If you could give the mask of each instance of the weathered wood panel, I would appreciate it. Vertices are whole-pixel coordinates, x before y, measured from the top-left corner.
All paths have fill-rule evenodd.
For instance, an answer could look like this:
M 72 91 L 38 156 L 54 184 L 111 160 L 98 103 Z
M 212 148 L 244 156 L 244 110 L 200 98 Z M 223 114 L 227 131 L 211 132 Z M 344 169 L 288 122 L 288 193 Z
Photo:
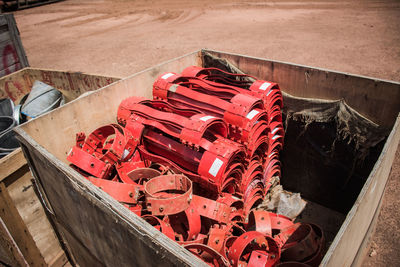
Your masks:
M 379 213 L 375 213 L 380 203 L 387 181 L 398 145 L 400 140 L 400 116 L 398 116 L 392 131 L 383 149 L 381 154 L 363 188 L 356 202 L 348 214 L 346 219 L 324 258 L 322 264 L 324 266 L 351 266 L 355 257 L 374 216 L 378 216 Z
M 27 266 L 27 264 L 22 254 L 2 219 L 1 217 L 0 219 L 0 258 L 1 262 L 8 265 L 9 266 Z
M 43 257 L 37 247 L 30 233 L 27 229 L 25 224 L 22 219 L 18 211 L 13 204 L 12 200 L 3 182 L 0 185 L 0 216 L 7 226 L 8 230 L 20 249 L 29 266 L 45 266 L 45 262 Z
M 0 17 L 0 77 L 4 76 L 21 69 L 29 66 L 25 51 L 22 45 L 18 30 L 13 14 L 2 14 Z
M 0 98 L 4 98 L 9 97 L 17 104 L 23 96 L 29 93 L 35 80 L 41 81 L 54 87 L 62 92 L 66 98 L 67 102 L 79 97 L 83 93 L 101 88 L 121 79 L 116 77 L 107 77 L 76 72 L 69 72 L 50 70 L 31 68 L 24 68 L 24 69 L 3 77 L 0 80 Z

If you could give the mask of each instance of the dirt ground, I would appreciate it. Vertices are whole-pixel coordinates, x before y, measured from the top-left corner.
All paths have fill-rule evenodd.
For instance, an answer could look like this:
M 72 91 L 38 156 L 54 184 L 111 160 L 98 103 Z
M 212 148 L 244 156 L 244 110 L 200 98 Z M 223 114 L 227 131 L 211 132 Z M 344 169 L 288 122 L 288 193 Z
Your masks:
M 246 1 L 222 0 L 218 1 L 160 0 L 79 1 L 71 0 L 15 12 L 15 16 L 24 46 L 31 66 L 42 68 L 77 71 L 120 77 L 124 77 L 164 61 L 201 48 L 208 48 L 341 71 L 393 80 L 400 81 L 400 1 Z M 398 149 L 388 184 L 378 225 L 373 238 L 370 256 L 366 256 L 363 266 L 400 266 L 400 212 L 400 201 L 398 196 L 400 191 L 400 150 Z

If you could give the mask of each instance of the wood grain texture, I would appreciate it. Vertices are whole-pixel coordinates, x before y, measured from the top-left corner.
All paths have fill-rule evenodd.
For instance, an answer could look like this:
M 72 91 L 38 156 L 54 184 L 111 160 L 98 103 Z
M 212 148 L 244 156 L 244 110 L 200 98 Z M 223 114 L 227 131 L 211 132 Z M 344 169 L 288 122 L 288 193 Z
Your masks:
M 1 217 L 19 248 L 25 259 L 30 266 L 46 266 L 44 259 L 37 247 L 30 233 L 22 219 L 18 211 L 15 207 L 11 198 L 3 182 L 0 182 L 0 213 Z
M 27 164 L 22 152 L 20 148 L 18 148 L 11 153 L 4 157 L 0 159 L 0 167 L 1 165 L 0 172 L 0 182 L 2 181 L 10 175 L 15 172 L 23 166 Z
M 0 258 L 1 262 L 10 266 L 27 266 L 27 264 L 22 254 L 14 240 L 8 230 L 2 219 L 0 217 Z
M 327 266 L 350 266 L 353 262 L 367 232 L 373 218 L 377 216 L 376 212 L 380 204 L 398 145 L 400 140 L 400 116 L 398 116 L 392 131 L 372 171 L 352 208 L 348 214 L 346 219 L 320 265 Z
M 49 264 L 57 258 L 61 252 L 63 255 L 64 253 L 46 216 L 40 201 L 35 193 L 31 180 L 33 178 L 29 170 L 25 174 L 7 187 L 11 200 L 21 216 L 22 219 L 33 239 L 38 249 L 44 257 L 46 264 Z

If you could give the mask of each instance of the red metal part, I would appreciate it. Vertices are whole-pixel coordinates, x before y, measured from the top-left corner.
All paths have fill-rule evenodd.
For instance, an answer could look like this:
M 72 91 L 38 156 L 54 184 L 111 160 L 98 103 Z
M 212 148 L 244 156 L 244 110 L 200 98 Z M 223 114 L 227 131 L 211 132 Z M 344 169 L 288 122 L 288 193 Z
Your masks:
M 250 255 L 250 258 L 247 266 L 256 267 L 260 267 L 271 266 L 271 264 L 269 264 L 269 255 L 263 251 L 257 250 L 253 250 Z
M 199 238 L 199 234 L 201 230 L 201 220 L 200 216 L 194 208 L 190 207 L 183 212 L 177 214 L 169 215 L 165 217 L 164 216 L 164 220 L 171 225 L 175 233 L 176 240 L 183 243 L 181 244 L 195 243 L 191 241 L 201 240 L 201 235 Z
M 229 230 L 230 230 L 227 226 L 221 225 L 221 226 L 217 224 L 212 227 L 211 228 L 208 235 L 207 245 L 223 255 L 224 253 L 224 244 L 226 237 L 230 234 Z
M 84 151 L 76 146 L 73 146 L 67 157 L 67 160 L 80 169 L 93 176 L 100 178 L 108 178 L 112 170 L 112 164 L 103 162 L 95 156 L 92 155 Z
M 230 73 L 213 68 L 201 68 L 192 66 L 184 70 L 183 74 L 165 73 L 156 80 L 153 87 L 154 101 L 132 96 L 122 101 L 118 109 L 117 118 L 120 125 L 112 124 L 100 127 L 86 137 L 84 133 L 77 133 L 76 143 L 67 158 L 79 172 L 139 216 L 145 214 L 143 218 L 157 229 L 182 245 L 211 266 L 275 266 L 280 260 L 294 260 L 315 266 L 321 261 L 324 242 L 322 230 L 314 224 L 295 224 L 287 217 L 254 208 L 261 203 L 275 176 L 280 176 L 281 166 L 278 152 L 283 148 L 284 134 L 281 109 L 283 103 L 282 94 L 277 83 L 258 80 L 248 75 Z
M 272 230 L 270 214 L 268 211 L 254 209 L 250 211 L 248 218 L 248 223 L 246 229 L 248 231 L 256 231 L 262 233 L 266 235 L 272 236 Z
M 252 251 L 257 250 L 264 251 L 268 255 L 268 259 L 265 266 L 273 266 L 279 261 L 280 255 L 280 248 L 272 237 L 267 236 L 261 233 L 254 231 L 249 231 L 238 237 L 233 243 L 229 249 L 228 253 L 228 257 L 231 262 L 232 266 L 238 266 L 241 261 L 245 261 L 246 255 L 250 254 Z
M 223 118 L 230 126 L 229 137 L 247 144 L 252 142 L 252 140 L 257 140 L 259 136 L 254 136 L 258 128 L 263 127 L 263 124 L 268 125 L 267 120 L 267 115 L 263 109 L 263 105 L 260 100 L 252 96 L 244 94 L 237 94 L 227 101 L 215 96 L 201 92 L 196 91 L 181 85 L 174 84 L 174 82 L 179 81 L 180 76 L 171 73 L 167 80 L 163 78 L 169 73 L 160 76 L 154 84 L 153 89 L 154 97 L 166 100 L 176 106 L 195 109 L 215 117 Z M 264 132 L 258 131 L 260 135 Z
M 89 176 L 88 180 L 111 196 L 115 199 L 120 202 L 131 204 L 133 204 L 137 203 L 137 200 L 139 196 L 139 191 L 142 187 L 140 185 L 128 184 L 102 179 L 90 177 Z
M 195 195 L 193 195 L 192 202 L 193 208 L 197 210 L 197 211 L 200 215 L 218 222 L 224 223 L 228 223 L 229 221 L 229 217 L 231 212 L 231 208 L 228 206 L 222 203 L 217 202 L 210 199 Z
M 155 216 L 149 215 L 145 215 L 141 217 L 154 227 L 161 232 L 171 239 L 174 240 L 175 240 L 175 234 L 171 226 L 166 222 L 160 219 Z
M 239 93 L 252 95 L 262 99 L 267 108 L 272 103 L 282 108 L 283 104 L 281 92 L 278 84 L 270 81 L 258 80 L 252 76 L 244 74 L 237 74 L 231 73 L 215 68 L 200 68 L 196 66 L 192 66 L 185 69 L 181 74 L 182 76 L 179 81 L 180 82 L 188 80 L 193 83 L 193 79 L 189 79 L 194 77 L 207 83 L 211 86 L 218 88 L 221 90 L 224 89 L 226 95 L 227 91 L 231 94 Z M 220 93 L 219 97 L 223 97 L 224 95 Z M 277 95 L 279 99 L 275 99 Z
M 283 246 L 282 249 L 281 261 L 303 261 L 308 258 L 315 254 L 318 250 L 319 244 L 317 235 L 309 224 L 301 224 L 291 235 Z
M 184 249 L 185 248 L 195 255 L 211 265 L 211 266 L 222 267 L 227 267 L 229 266 L 229 262 L 219 253 L 210 247 L 206 245 L 202 244 L 198 244 L 196 243 L 194 244 L 190 244 L 184 245 Z
M 146 197 L 146 206 L 148 210 L 154 215 L 161 215 L 176 214 L 185 210 L 189 207 L 192 197 L 192 183 L 190 179 L 183 175 L 175 174 L 173 175 L 166 175 L 160 176 L 153 178 L 147 182 L 144 186 L 144 190 Z M 161 194 L 161 192 L 172 191 L 175 193 L 167 193 Z

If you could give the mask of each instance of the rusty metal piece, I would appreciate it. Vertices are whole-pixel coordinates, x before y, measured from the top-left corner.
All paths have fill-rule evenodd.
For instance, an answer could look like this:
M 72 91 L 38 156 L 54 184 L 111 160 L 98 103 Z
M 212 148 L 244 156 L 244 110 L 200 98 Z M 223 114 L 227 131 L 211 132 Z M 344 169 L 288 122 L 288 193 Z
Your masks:
M 154 215 L 163 215 L 176 214 L 180 212 L 184 211 L 189 207 L 192 200 L 192 182 L 185 175 L 175 174 L 173 175 L 166 175 L 160 176 L 153 178 L 147 182 L 144 186 L 144 190 L 146 197 L 146 206 L 149 211 Z M 173 191 L 173 193 L 159 194 L 167 191 Z

